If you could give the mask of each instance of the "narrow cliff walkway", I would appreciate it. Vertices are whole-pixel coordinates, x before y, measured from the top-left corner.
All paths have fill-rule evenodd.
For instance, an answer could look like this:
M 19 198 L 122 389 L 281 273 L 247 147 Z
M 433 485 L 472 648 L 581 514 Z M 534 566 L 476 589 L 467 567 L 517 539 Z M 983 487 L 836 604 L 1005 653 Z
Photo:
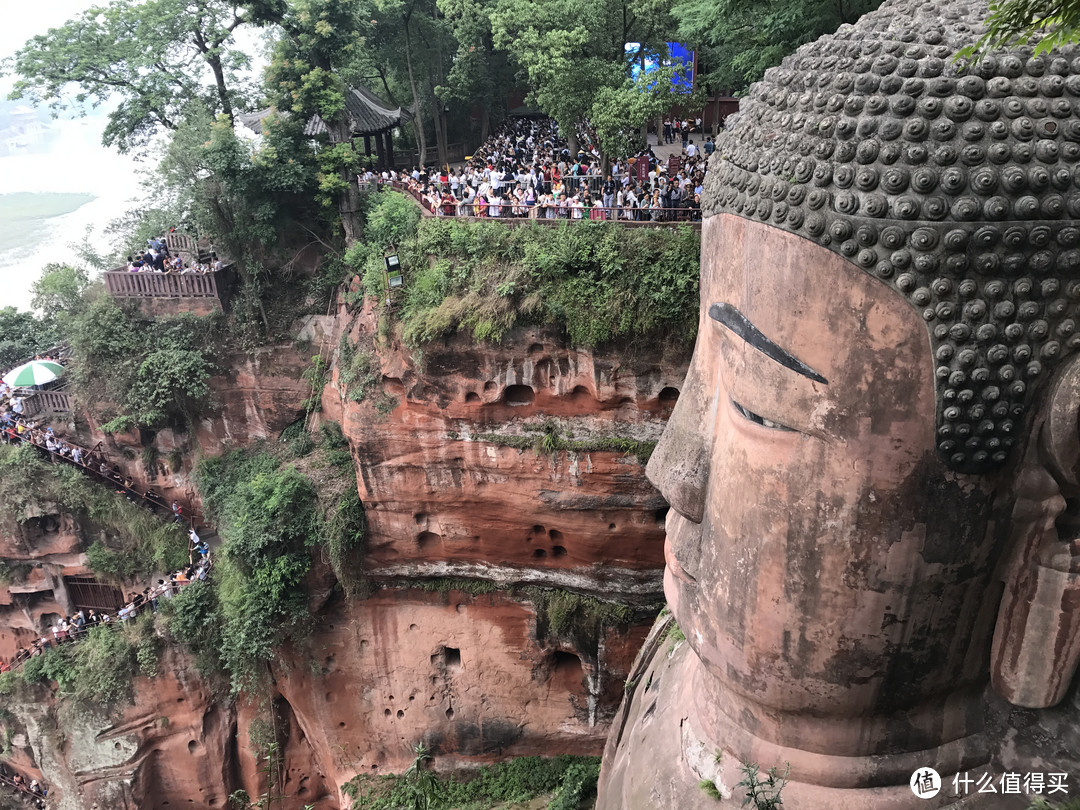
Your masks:
M 113 490 L 118 494 L 142 505 L 161 516 L 167 516 L 171 513 L 179 521 L 196 530 L 203 539 L 217 538 L 215 531 L 201 523 L 202 516 L 194 511 L 189 500 L 174 499 L 171 503 L 153 488 L 140 489 L 130 477 L 122 475 L 117 465 L 110 463 L 105 455 L 100 442 L 95 448 L 88 449 L 56 437 L 50 431 L 30 426 L 23 422 L 16 422 L 0 431 L 0 440 L 12 445 L 30 445 L 54 463 L 63 463 L 76 468 L 86 475 Z

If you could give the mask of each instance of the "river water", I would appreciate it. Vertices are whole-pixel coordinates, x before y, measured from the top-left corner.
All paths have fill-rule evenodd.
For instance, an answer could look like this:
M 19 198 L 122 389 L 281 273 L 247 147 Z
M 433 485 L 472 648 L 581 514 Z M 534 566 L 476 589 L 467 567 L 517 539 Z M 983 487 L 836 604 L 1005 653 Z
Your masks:
M 44 264 L 71 259 L 70 244 L 82 242 L 85 231 L 90 227 L 90 243 L 99 253 L 110 254 L 114 249 L 102 232 L 109 222 L 138 204 L 141 177 L 149 168 L 99 145 L 107 108 L 100 108 L 84 118 L 68 118 L 45 123 L 43 131 L 30 134 L 15 148 L 4 142 L 0 155 L 0 306 L 29 308 L 31 284 L 39 277 Z M 33 36 L 42 33 L 91 6 L 96 0 L 65 0 L 59 3 L 29 4 L 15 0 L 0 0 L 0 58 L 9 57 Z M 14 76 L 0 76 L 0 100 L 13 88 Z M 0 102 L 7 112 L 27 102 Z M 34 196 L 4 196 L 23 192 Z
M 0 158 L 0 305 L 29 309 L 31 286 L 47 263 L 74 260 L 72 246 L 84 242 L 105 256 L 115 249 L 104 233 L 109 223 L 138 205 L 142 197 L 141 184 L 151 167 L 101 147 L 100 138 L 105 121 L 103 115 L 86 118 L 53 121 L 37 141 Z

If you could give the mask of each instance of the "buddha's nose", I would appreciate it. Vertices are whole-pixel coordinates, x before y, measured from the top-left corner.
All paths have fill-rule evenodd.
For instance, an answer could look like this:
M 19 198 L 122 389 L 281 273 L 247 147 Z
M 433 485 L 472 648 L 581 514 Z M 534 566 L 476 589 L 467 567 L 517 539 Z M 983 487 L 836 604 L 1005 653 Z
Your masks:
M 692 368 L 662 436 L 650 458 L 646 470 L 647 477 L 659 490 L 673 509 L 694 523 L 700 523 L 703 515 L 708 475 L 708 453 L 709 443 L 704 432 L 708 409 L 704 394 L 704 388 Z

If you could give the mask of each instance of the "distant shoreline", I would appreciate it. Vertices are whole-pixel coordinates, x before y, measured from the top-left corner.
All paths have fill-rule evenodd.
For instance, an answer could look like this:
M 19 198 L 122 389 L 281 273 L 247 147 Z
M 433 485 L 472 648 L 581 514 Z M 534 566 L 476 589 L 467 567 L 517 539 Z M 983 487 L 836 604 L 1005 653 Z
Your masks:
M 96 195 L 88 193 L 68 192 L 13 192 L 9 193 L 0 193 L 0 223 L 11 222 L 23 222 L 29 220 L 45 220 L 70 213 L 96 199 Z

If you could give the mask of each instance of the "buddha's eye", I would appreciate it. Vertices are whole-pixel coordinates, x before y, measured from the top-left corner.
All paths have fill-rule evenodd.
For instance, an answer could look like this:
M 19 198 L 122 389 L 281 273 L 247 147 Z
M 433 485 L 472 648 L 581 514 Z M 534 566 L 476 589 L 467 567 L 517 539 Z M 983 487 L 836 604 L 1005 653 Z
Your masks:
M 767 428 L 784 431 L 795 432 L 793 428 L 787 426 L 776 422 L 751 411 L 736 401 L 732 399 L 731 403 L 733 407 L 744 419 Z

